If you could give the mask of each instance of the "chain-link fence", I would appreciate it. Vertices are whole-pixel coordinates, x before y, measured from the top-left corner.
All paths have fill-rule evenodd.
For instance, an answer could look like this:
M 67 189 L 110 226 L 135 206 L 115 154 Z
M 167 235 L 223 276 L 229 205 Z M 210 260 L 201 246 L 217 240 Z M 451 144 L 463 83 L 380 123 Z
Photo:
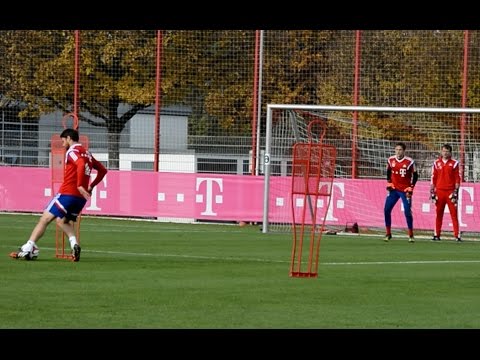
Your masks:
M 77 113 L 80 119 L 79 131 L 89 137 L 91 151 L 111 169 L 154 171 L 157 158 L 159 171 L 204 172 L 248 175 L 261 168 L 265 134 L 265 112 L 267 103 L 383 106 L 404 107 L 477 107 L 480 103 L 480 93 L 476 91 L 480 83 L 480 31 L 391 30 L 387 31 L 324 30 L 267 30 L 259 37 L 256 30 L 64 31 L 0 30 L 0 165 L 49 167 L 50 137 L 63 129 L 62 119 L 69 113 Z M 394 132 L 382 131 L 376 140 L 381 147 L 396 140 Z M 359 123 L 370 127 L 386 120 L 378 116 L 360 119 Z M 444 118 L 439 125 L 454 127 L 461 137 L 461 122 L 450 124 L 453 119 Z M 408 132 L 408 121 L 401 118 L 394 128 L 403 133 Z M 378 162 L 378 171 L 371 171 L 372 177 L 383 177 L 384 162 Z M 471 136 L 467 139 L 472 146 L 480 149 L 480 140 Z M 422 149 L 415 149 L 417 157 L 422 158 Z M 431 149 L 426 149 L 425 157 L 431 158 Z M 368 148 L 375 149 L 377 145 L 373 142 Z M 369 159 L 358 158 L 359 164 Z M 470 134 L 479 133 L 470 128 Z

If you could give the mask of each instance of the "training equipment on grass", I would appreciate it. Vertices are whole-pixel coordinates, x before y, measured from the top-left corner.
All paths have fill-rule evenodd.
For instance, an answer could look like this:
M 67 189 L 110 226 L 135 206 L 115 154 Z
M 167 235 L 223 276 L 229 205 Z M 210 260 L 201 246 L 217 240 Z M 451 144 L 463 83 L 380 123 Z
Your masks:
M 290 271 L 290 277 L 318 277 L 318 270 L 320 243 L 325 225 L 326 213 L 330 203 L 335 169 L 336 151 L 333 146 L 323 144 L 322 139 L 325 133 L 326 121 L 314 120 L 308 124 L 309 143 L 296 143 L 293 147 L 292 177 L 291 186 L 291 207 L 293 231 L 293 240 Z

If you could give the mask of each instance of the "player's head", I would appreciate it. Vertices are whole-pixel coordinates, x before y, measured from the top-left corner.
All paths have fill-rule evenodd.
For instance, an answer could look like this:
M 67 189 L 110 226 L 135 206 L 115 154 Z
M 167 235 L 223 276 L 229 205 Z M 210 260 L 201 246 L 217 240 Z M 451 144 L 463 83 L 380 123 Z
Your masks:
M 68 128 L 69 129 L 65 129 L 60 135 L 61 140 L 62 138 L 62 145 L 67 149 L 74 143 L 78 142 L 79 140 L 79 135 L 78 131 L 74 129 Z
M 405 151 L 406 147 L 405 143 L 401 142 L 397 142 L 395 146 L 395 154 L 397 158 L 402 159 L 404 156 Z
M 448 159 L 451 158 L 452 154 L 452 146 L 449 144 L 444 144 L 442 147 L 441 154 L 444 159 Z

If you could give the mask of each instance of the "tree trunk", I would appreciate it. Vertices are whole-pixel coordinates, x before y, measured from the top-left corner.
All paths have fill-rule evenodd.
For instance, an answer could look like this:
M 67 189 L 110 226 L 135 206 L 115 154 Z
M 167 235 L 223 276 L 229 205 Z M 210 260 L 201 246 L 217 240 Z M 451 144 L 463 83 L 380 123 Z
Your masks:
M 108 169 L 115 170 L 119 170 L 119 163 L 120 143 L 120 137 L 121 133 L 119 132 L 111 132 L 109 129 L 108 136 Z

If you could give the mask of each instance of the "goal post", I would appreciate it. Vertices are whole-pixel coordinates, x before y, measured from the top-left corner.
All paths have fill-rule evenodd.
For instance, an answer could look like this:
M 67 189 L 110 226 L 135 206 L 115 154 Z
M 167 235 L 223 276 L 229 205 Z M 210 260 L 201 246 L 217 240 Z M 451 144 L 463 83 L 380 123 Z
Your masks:
M 292 148 L 295 143 L 309 143 L 308 124 L 315 119 L 325 122 L 326 130 L 322 143 L 336 147 L 337 157 L 334 182 L 343 182 L 335 186 L 341 190 L 342 200 L 333 199 L 327 212 L 326 226 L 340 231 L 348 223 L 357 223 L 361 226 L 376 229 L 383 228 L 383 212 L 386 176 L 385 170 L 387 157 L 393 155 L 396 142 L 403 142 L 407 145 L 406 154 L 415 160 L 420 186 L 416 187 L 414 197 L 414 228 L 428 230 L 433 228 L 433 206 L 428 204 L 428 188 L 433 161 L 440 153 L 442 145 L 447 143 L 453 146 L 453 157 L 460 161 L 462 181 L 474 184 L 480 182 L 480 108 L 389 107 L 286 104 L 267 104 L 264 167 L 264 188 L 262 232 L 291 232 L 293 220 L 290 200 L 292 168 Z M 467 190 L 463 195 L 471 200 L 463 210 L 463 218 L 479 223 L 478 215 L 472 213 L 473 199 Z M 407 228 L 400 208 L 397 213 L 394 209 L 392 228 Z M 447 211 L 443 228 L 448 231 L 451 222 Z M 341 210 L 343 217 L 337 217 L 334 211 Z M 468 231 L 468 224 L 465 220 L 463 231 Z M 355 191 L 349 191 L 353 186 Z

